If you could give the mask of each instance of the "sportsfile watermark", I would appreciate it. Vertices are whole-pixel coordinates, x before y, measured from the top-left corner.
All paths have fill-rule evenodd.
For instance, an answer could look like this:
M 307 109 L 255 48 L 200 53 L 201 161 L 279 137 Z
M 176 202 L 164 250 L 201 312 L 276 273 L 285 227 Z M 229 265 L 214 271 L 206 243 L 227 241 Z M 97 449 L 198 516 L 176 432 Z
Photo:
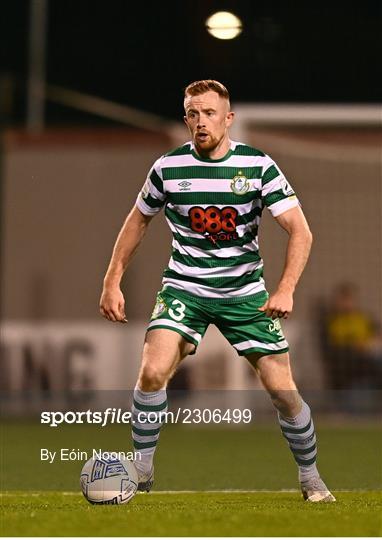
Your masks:
M 139 462 L 139 452 L 145 460 L 146 444 L 155 444 L 155 456 L 157 467 L 156 490 L 193 490 L 197 491 L 234 489 L 247 490 L 291 489 L 297 487 L 293 477 L 288 481 L 285 471 L 291 461 L 290 451 L 281 431 L 276 413 L 268 394 L 262 390 L 168 390 L 166 403 L 159 403 L 160 411 L 144 411 L 135 406 L 133 388 L 119 390 L 51 392 L 45 394 L 17 393 L 8 396 L 6 414 L 2 413 L 2 483 L 3 491 L 22 493 L 46 491 L 59 492 L 78 492 L 81 469 L 86 461 L 92 458 L 97 460 L 102 453 L 109 452 L 111 458 L 122 458 Z M 322 440 L 328 462 L 333 462 L 333 475 L 336 479 L 336 456 L 341 456 L 341 471 L 349 471 L 341 476 L 348 487 L 380 490 L 382 441 L 380 424 L 382 396 L 380 392 L 320 392 L 306 390 L 304 400 L 310 405 L 317 428 L 318 445 Z M 337 414 L 345 409 L 358 412 L 357 421 L 353 423 L 350 415 L 344 419 Z M 354 440 L 362 440 L 364 445 L 353 445 L 350 452 L 342 431 Z M 336 422 L 332 423 L 329 412 L 335 413 Z M 359 473 L 354 477 L 354 463 L 358 465 Z M 364 413 L 375 410 L 373 418 Z M 362 418 L 367 422 L 367 430 L 362 424 Z
M 89 409 L 86 411 L 42 411 L 40 417 L 40 423 L 48 425 L 50 427 L 57 427 L 63 424 L 94 424 L 100 427 L 104 427 L 110 424 L 156 424 L 160 423 L 167 424 L 250 424 L 254 416 L 252 410 L 247 408 L 216 408 L 212 409 L 208 408 L 178 408 L 174 411 L 141 411 L 136 413 L 118 408 L 110 407 L 102 411 L 94 411 Z

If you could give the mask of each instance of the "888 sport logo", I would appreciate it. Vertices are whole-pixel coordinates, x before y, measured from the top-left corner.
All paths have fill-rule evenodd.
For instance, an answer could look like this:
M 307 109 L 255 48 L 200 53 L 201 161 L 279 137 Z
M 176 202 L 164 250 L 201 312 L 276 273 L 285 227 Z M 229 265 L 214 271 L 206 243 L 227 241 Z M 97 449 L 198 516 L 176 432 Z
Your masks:
M 220 209 L 214 206 L 210 206 L 205 209 L 196 205 L 189 210 L 190 226 L 193 231 L 204 235 L 213 242 L 220 241 L 237 239 L 238 235 L 236 231 L 238 213 L 236 209 L 229 206 L 221 208 Z

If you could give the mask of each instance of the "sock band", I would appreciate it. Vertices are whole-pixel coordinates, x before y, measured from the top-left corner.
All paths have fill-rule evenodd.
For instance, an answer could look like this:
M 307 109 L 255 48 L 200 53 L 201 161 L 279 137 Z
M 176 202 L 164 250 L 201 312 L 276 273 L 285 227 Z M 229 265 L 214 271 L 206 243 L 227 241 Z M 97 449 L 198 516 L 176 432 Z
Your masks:
M 299 467 L 300 479 L 302 477 L 307 478 L 318 475 L 315 463 L 317 454 L 316 439 L 314 426 L 309 406 L 303 401 L 301 411 L 295 418 L 284 418 L 278 413 L 279 422 L 283 435 L 287 441 L 294 458 Z
M 163 423 L 163 415 L 167 410 L 167 395 L 165 389 L 153 392 L 144 392 L 136 387 L 134 393 L 132 411 L 132 436 L 134 449 L 141 453 L 141 460 L 136 462 L 137 468 L 145 472 L 149 472 L 152 467 L 154 454 L 159 436 L 160 430 Z

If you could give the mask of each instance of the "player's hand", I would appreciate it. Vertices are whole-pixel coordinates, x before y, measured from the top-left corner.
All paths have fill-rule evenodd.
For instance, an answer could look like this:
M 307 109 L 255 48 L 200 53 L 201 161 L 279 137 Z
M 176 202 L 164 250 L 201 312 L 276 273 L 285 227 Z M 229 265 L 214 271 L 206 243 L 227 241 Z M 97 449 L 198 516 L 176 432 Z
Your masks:
M 293 294 L 289 292 L 279 290 L 270 296 L 265 304 L 259 308 L 259 311 L 265 312 L 267 316 L 273 319 L 280 318 L 287 319 L 292 311 L 293 307 Z
M 101 315 L 110 321 L 115 322 L 127 323 L 128 321 L 125 314 L 125 301 L 122 292 L 119 287 L 108 288 L 104 287 L 101 297 L 99 306 Z

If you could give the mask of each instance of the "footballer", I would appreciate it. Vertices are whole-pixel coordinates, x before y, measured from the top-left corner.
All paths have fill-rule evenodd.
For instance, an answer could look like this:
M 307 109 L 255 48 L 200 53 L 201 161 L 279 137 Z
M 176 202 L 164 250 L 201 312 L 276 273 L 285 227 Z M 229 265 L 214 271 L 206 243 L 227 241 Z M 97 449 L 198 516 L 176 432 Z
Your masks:
M 153 460 L 161 426 L 160 413 L 167 410 L 166 386 L 183 358 L 195 352 L 209 324 L 214 324 L 237 352 L 248 360 L 256 371 L 276 409 L 280 426 L 298 467 L 298 477 L 304 499 L 313 502 L 332 502 L 336 500 L 321 478 L 316 465 L 316 436 L 310 409 L 297 390 L 291 370 L 287 343 L 280 322 L 292 313 L 294 291 L 308 259 L 312 241 L 312 235 L 293 189 L 275 162 L 266 154 L 248 145 L 229 139 L 229 129 L 234 120 L 227 89 L 216 80 L 200 80 L 187 85 L 184 97 L 185 121 L 190 133 L 191 141 L 160 157 L 153 165 L 132 209 L 119 233 L 105 278 L 100 304 L 100 313 L 111 322 L 126 322 L 124 297 L 120 288 L 121 279 L 154 216 L 163 209 L 173 236 L 171 258 L 163 274 L 162 288 L 159 292 L 146 334 L 140 371 L 134 392 L 133 415 L 136 420 L 132 428 L 134 450 L 141 452 L 141 459 L 135 462 L 139 478 L 138 490 L 149 491 L 153 483 L 154 473 Z M 259 252 L 258 229 L 263 208 L 268 209 L 277 222 L 289 234 L 284 268 L 276 289 L 268 295 L 263 278 L 263 262 Z M 157 412 L 157 423 L 148 425 L 140 413 Z

